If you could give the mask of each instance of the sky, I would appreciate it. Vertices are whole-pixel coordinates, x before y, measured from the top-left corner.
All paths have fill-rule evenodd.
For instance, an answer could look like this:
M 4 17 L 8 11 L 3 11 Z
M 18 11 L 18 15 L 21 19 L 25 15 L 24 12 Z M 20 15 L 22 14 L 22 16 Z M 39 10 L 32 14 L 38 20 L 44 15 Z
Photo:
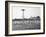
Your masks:
M 23 13 L 22 9 L 24 9 L 24 18 L 27 18 L 40 16 L 40 7 L 34 7 L 22 6 L 13 6 L 12 9 L 13 14 L 12 17 L 13 19 L 17 18 L 18 19 L 22 19 L 23 17 Z

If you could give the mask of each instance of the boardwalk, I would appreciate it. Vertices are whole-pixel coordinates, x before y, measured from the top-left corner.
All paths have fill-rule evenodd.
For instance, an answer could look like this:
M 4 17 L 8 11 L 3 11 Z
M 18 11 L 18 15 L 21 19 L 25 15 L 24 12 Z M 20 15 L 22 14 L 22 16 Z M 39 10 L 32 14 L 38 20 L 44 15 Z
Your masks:
M 28 19 L 24 20 L 18 20 L 20 19 L 16 20 L 13 20 L 13 24 L 12 22 L 13 26 L 13 28 L 11 29 L 16 30 L 27 30 L 36 29 L 40 29 L 40 20 L 28 20 L 30 19 L 26 20 Z

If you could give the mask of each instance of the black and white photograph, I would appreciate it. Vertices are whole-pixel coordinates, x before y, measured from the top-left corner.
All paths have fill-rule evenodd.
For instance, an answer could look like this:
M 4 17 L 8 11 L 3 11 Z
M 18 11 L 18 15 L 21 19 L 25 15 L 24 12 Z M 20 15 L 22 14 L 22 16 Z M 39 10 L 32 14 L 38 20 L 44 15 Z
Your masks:
M 44 7 L 45 9 L 45 4 L 43 3 L 31 2 L 24 2 L 14 1 L 16 2 L 12 1 L 13 2 L 9 1 L 11 2 L 6 2 L 6 6 L 5 4 L 6 10 L 5 8 L 6 12 L 6 24 L 8 25 L 5 25 L 6 29 L 6 34 L 9 35 L 21 35 L 30 34 L 28 35 L 33 34 L 31 35 L 36 34 L 44 34 L 45 30 L 44 26 L 45 27 L 44 21 L 45 23 L 45 18 L 44 20 L 45 16 L 44 18 L 45 14 L 43 13 L 45 13 L 44 9 L 45 11 Z M 8 19 L 7 20 L 7 18 L 8 18 Z
M 12 9 L 13 7 L 13 12 L 12 25 L 12 29 L 15 30 L 27 30 L 36 29 L 40 29 L 40 7 L 34 7 L 22 6 L 13 6 Z

